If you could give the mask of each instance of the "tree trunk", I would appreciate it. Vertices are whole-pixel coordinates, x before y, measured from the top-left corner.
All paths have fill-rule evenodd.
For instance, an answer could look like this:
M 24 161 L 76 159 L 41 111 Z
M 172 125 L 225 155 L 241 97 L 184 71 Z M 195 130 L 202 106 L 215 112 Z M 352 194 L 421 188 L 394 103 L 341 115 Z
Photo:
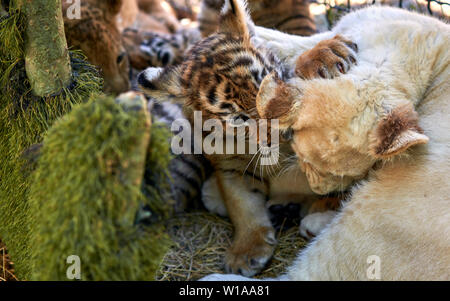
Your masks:
M 62 89 L 70 84 L 71 76 L 71 70 L 69 54 L 65 36 L 61 5 L 61 0 L 18 0 L 21 5 L 21 11 L 26 15 L 25 50 L 25 65 L 27 75 L 34 93 L 38 96 L 46 96 L 59 93 Z

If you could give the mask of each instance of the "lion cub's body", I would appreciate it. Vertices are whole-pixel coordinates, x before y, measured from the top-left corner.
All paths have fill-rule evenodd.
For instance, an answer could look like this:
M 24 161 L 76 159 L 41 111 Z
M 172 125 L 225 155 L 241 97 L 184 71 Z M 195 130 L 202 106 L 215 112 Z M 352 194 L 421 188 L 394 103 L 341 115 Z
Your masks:
M 447 178 L 450 172 L 450 27 L 433 19 L 392 9 L 374 9 L 352 15 L 357 20 L 345 19 L 335 30 L 356 41 L 360 47 L 359 64 L 349 75 L 352 87 L 346 88 L 346 76 L 334 81 L 326 88 L 334 90 L 328 97 L 334 97 L 333 93 L 339 93 L 341 98 L 353 97 L 356 105 L 374 101 L 374 105 L 395 105 L 406 100 L 412 103 L 419 115 L 419 124 L 429 138 L 428 144 L 415 147 L 405 156 L 394 158 L 376 170 L 372 170 L 364 182 L 353 189 L 352 197 L 341 213 L 323 233 L 302 255 L 289 272 L 290 279 L 368 279 L 368 275 L 374 276 L 369 256 L 376 255 L 380 260 L 380 279 L 441 280 L 450 280 L 450 186 Z M 361 111 L 361 118 L 370 118 L 374 113 Z
M 294 147 L 313 189 L 322 193 L 337 188 L 336 177 L 341 179 L 341 185 L 346 186 L 354 180 L 365 178 L 353 187 L 351 196 L 341 211 L 302 253 L 288 271 L 286 280 L 325 280 L 329 279 L 364 280 L 376 279 L 389 280 L 450 280 L 450 186 L 448 180 L 450 169 L 450 26 L 431 18 L 393 8 L 370 8 L 352 13 L 343 18 L 333 31 L 307 38 L 274 35 L 271 31 L 260 29 L 259 35 L 280 58 L 284 52 L 285 62 L 295 66 L 296 57 L 311 44 L 340 33 L 359 45 L 358 65 L 347 74 L 332 80 L 314 79 L 307 82 L 298 78 L 290 80 L 287 85 L 302 92 L 293 106 L 290 126 L 294 131 Z

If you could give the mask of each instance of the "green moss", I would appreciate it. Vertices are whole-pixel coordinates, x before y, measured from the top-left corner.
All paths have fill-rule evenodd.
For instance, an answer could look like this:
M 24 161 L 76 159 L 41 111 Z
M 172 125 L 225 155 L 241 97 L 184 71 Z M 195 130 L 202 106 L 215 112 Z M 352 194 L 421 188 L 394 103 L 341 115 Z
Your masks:
M 7 15 L 0 18 L 0 64 L 8 65 L 16 59 L 23 57 L 23 41 L 22 34 L 24 30 L 24 24 L 23 15 L 21 15 L 17 8 L 11 6 Z
M 31 192 L 32 211 L 37 213 L 33 230 L 36 234 L 33 238 L 34 251 L 33 262 L 34 266 L 33 279 L 44 280 L 66 280 L 66 258 L 70 255 L 76 255 L 81 258 L 82 280 L 152 280 L 168 247 L 168 241 L 160 226 L 154 225 L 149 229 L 136 226 L 135 221 L 137 213 L 142 203 L 146 202 L 141 192 L 140 181 L 133 181 L 131 166 L 145 165 L 145 153 L 140 152 L 137 147 L 148 129 L 144 113 L 127 112 L 111 98 L 102 96 L 92 98 L 89 103 L 79 106 L 60 120 L 48 131 L 39 161 L 39 166 L 34 175 L 35 179 Z M 166 168 L 163 164 L 158 167 L 153 166 L 154 174 L 162 174 Z M 152 145 L 158 144 L 156 136 Z
M 100 95 L 102 81 L 96 69 L 86 63 L 80 52 L 71 52 L 72 84 L 57 95 L 46 97 L 37 97 L 33 95 L 26 75 L 23 56 L 23 15 L 11 4 L 8 16 L 0 18 L 0 237 L 7 246 L 10 255 L 15 264 L 16 275 L 19 279 L 48 280 L 66 280 L 67 256 L 78 255 L 81 260 L 81 277 L 86 280 L 152 280 L 169 242 L 158 222 L 146 228 L 137 223 L 140 209 L 147 206 L 161 217 L 167 213 L 168 204 L 164 202 L 164 194 L 167 189 L 167 165 L 170 158 L 167 140 L 168 134 L 162 127 L 153 126 L 150 146 L 136 154 L 137 142 L 144 141 L 140 135 L 145 133 L 142 115 L 127 112 L 110 98 Z M 30 147 L 43 141 L 43 146 L 38 160 L 29 160 Z M 144 159 L 147 152 L 145 179 L 151 179 L 142 191 L 141 186 Z
M 72 85 L 58 95 L 42 98 L 33 96 L 25 72 L 23 56 L 23 17 L 18 10 L 12 4 L 9 9 L 9 15 L 0 19 L 0 156 L 1 160 L 0 169 L 0 236 L 7 246 L 11 257 L 15 263 L 15 268 L 18 278 L 27 279 L 31 276 L 30 249 L 29 241 L 30 237 L 30 214 L 28 201 L 29 175 L 30 170 L 22 156 L 23 151 L 33 144 L 41 141 L 43 134 L 56 119 L 70 111 L 74 104 L 86 101 L 92 93 L 98 93 L 101 89 L 101 80 L 97 71 L 85 62 L 80 53 L 71 53 L 71 61 L 73 70 L 72 79 Z

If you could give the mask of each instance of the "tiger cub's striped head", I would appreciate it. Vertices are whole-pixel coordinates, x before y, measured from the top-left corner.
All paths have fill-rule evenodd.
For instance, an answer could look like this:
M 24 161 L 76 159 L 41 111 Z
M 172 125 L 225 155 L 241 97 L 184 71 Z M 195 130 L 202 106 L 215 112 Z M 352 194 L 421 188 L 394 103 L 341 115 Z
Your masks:
M 246 124 L 245 121 L 249 119 L 260 119 L 256 107 L 256 100 L 262 80 L 273 71 L 281 76 L 283 72 L 280 63 L 276 57 L 268 51 L 254 46 L 252 42 L 253 25 L 246 9 L 246 2 L 239 0 L 226 0 L 221 12 L 219 29 L 215 34 L 198 42 L 190 49 L 181 65 L 162 68 L 149 68 L 140 74 L 138 80 L 140 87 L 146 94 L 159 100 L 175 99 L 182 102 L 188 115 L 195 111 L 201 111 L 203 120 L 212 119 L 221 120 L 223 124 L 234 127 Z

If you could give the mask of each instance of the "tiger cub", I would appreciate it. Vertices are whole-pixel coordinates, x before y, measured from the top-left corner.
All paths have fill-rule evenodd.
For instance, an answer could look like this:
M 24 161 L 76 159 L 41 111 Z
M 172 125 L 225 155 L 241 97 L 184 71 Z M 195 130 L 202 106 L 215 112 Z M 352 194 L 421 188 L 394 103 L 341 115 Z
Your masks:
M 224 129 L 240 127 L 246 124 L 245 120 L 260 120 L 256 107 L 256 98 L 262 80 L 273 71 L 282 79 L 289 76 L 276 56 L 259 45 L 257 47 L 252 43 L 253 27 L 243 1 L 227 0 L 222 10 L 218 33 L 202 40 L 194 45 L 181 65 L 163 68 L 150 68 L 140 74 L 138 80 L 141 89 L 148 95 L 160 101 L 171 99 L 183 103 L 185 116 L 193 123 L 195 111 L 201 112 L 203 122 L 213 119 L 220 121 Z M 289 158 L 293 153 L 289 143 L 280 143 L 279 148 L 280 159 L 277 164 L 266 166 L 261 163 L 261 153 L 251 154 L 205 154 L 214 167 L 215 173 L 203 186 L 203 200 L 206 206 L 219 213 L 228 214 L 235 228 L 234 238 L 225 260 L 227 271 L 247 275 L 253 275 L 262 269 L 271 256 L 276 243 L 275 232 L 265 205 L 268 198 L 272 199 L 282 195 L 311 201 L 318 199 L 308 185 L 304 174 L 297 168 L 283 170 L 288 164 Z M 320 72 L 329 75 L 345 72 L 350 68 L 348 57 L 354 55 L 354 50 L 350 49 L 351 42 L 339 37 L 329 40 L 330 49 L 324 49 L 322 43 L 314 56 L 314 50 L 307 55 L 315 62 L 302 64 L 307 72 L 300 65 L 298 69 L 306 74 L 320 76 Z M 250 133 L 247 134 L 246 143 L 250 143 Z M 320 53 L 325 53 L 325 57 L 321 57 Z M 237 140 L 236 136 L 230 138 Z
M 309 36 L 316 33 L 316 25 L 310 13 L 308 0 L 247 0 L 252 19 L 256 25 L 281 31 L 286 33 L 304 36 Z M 220 10 L 224 2 L 223 0 L 202 0 L 201 7 L 198 17 L 199 26 L 203 36 L 206 37 L 218 30 L 219 25 L 218 23 Z

